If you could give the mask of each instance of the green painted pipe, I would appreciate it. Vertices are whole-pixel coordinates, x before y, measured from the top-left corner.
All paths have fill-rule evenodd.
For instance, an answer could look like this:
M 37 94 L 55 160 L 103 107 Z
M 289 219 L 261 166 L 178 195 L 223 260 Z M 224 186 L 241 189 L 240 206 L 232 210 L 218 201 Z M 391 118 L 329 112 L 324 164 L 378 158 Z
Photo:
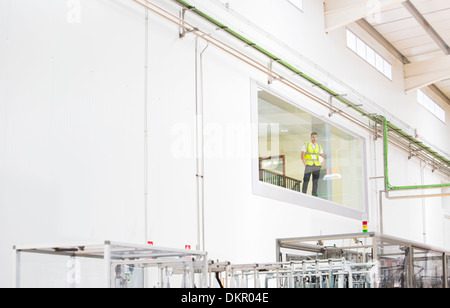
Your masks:
M 442 184 L 421 185 L 407 186 L 395 186 L 391 185 L 389 181 L 388 166 L 388 136 L 387 132 L 388 124 L 384 116 L 378 116 L 383 126 L 383 137 L 384 167 L 385 191 L 401 190 L 420 189 L 433 188 L 437 188 L 450 187 L 450 183 Z
M 192 12 L 202 17 L 246 44 L 257 50 L 271 59 L 277 62 L 281 65 L 320 88 L 348 107 L 354 110 L 369 119 L 375 122 L 379 122 L 376 116 L 374 116 L 353 104 L 346 101 L 340 97 L 339 93 L 335 92 L 309 76 L 305 74 L 290 64 L 248 39 L 231 29 L 227 26 L 201 11 L 194 6 L 183 0 L 171 0 L 176 2 Z M 425 145 L 421 142 L 401 130 L 389 122 L 387 126 L 396 132 L 400 137 L 405 139 L 410 142 L 415 144 L 434 157 L 450 167 L 450 160 Z

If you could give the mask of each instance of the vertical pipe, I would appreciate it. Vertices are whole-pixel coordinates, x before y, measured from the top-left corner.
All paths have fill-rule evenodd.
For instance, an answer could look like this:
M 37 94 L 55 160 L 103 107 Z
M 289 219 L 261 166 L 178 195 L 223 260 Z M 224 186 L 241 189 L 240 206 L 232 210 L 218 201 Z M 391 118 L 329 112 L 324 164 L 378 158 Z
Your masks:
M 209 270 L 208 261 L 208 256 L 206 253 L 203 257 L 203 275 L 202 279 L 203 285 L 202 287 L 204 288 L 208 288 L 209 283 L 208 282 L 208 268 Z
M 373 181 L 373 190 L 374 192 L 378 192 L 378 208 L 377 227 L 377 231 L 381 233 L 383 233 L 383 224 L 382 203 L 382 192 L 378 190 L 378 184 L 376 180 L 374 183 Z M 377 122 L 373 122 L 375 135 L 372 140 L 373 151 L 372 154 L 373 160 L 372 171 L 373 175 L 378 173 L 378 168 L 377 159 L 378 155 L 377 150 L 377 137 L 378 139 L 377 130 Z M 374 194 L 374 204 L 376 204 L 377 198 L 376 194 Z
M 19 288 L 20 286 L 20 251 L 16 249 L 15 245 L 13 248 L 14 252 L 13 258 L 13 266 L 14 270 L 13 277 L 13 288 Z
M 190 281 L 190 288 L 195 288 L 195 271 L 193 263 L 194 261 L 192 257 L 189 261 L 188 265 L 189 267 L 190 277 L 189 275 Z
M 380 190 L 379 193 L 379 231 L 382 235 L 384 233 L 383 216 L 383 204 L 382 200 L 383 196 L 383 192 L 386 192 L 382 190 Z
M 373 261 L 375 264 L 376 270 L 374 282 L 375 288 L 378 288 L 379 284 L 380 270 L 380 266 L 378 258 L 378 244 L 380 244 L 378 241 L 378 237 L 375 235 L 376 236 L 372 237 L 372 255 Z M 380 192 L 380 198 L 382 193 L 383 192 Z

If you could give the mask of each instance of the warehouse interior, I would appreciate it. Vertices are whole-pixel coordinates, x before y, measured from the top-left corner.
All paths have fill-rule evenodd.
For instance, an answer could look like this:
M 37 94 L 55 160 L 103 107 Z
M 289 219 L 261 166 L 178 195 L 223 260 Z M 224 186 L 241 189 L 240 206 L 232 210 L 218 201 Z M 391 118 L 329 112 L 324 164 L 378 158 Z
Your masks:
M 4 274 L 0 279 L 0 287 L 229 288 L 450 288 L 450 2 L 443 0 L 73 0 L 0 0 L 0 234 L 0 258 Z

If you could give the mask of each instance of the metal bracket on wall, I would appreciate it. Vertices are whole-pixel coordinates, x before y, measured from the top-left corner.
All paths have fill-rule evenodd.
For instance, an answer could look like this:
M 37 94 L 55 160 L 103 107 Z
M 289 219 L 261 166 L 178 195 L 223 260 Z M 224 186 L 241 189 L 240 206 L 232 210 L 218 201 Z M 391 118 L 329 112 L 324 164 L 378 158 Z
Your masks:
M 373 123 L 373 129 L 374 141 L 378 140 L 378 138 L 382 138 L 383 136 L 383 129 L 381 124 L 375 121 Z M 375 117 L 378 115 L 376 114 L 370 114 L 371 116 Z
M 179 37 L 180 39 L 184 38 L 186 34 L 193 32 L 195 32 L 199 30 L 198 28 L 188 29 L 184 28 L 180 26 L 179 29 Z M 191 11 L 194 9 L 192 8 L 186 8 L 182 7 L 180 11 L 180 19 L 184 21 L 185 19 L 185 15 L 186 11 Z M 184 23 L 181 24 L 184 25 Z
M 270 59 L 279 63 L 282 67 L 286 68 L 327 93 L 334 96 L 336 100 L 363 116 L 373 121 L 377 121 L 377 117 L 373 117 L 371 113 L 359 107 L 355 104 L 341 98 L 338 93 L 317 81 L 289 63 L 283 60 L 263 47 L 256 44 L 247 38 L 197 8 L 184 0 L 172 0 L 181 6 L 183 16 L 186 11 L 190 11 L 223 30 L 242 42 L 244 42 L 246 47 L 250 46 Z M 182 38 L 187 32 L 195 32 L 195 35 L 213 43 L 217 47 L 230 54 L 260 71 L 276 76 L 281 77 L 278 73 L 268 70 L 266 66 L 243 54 L 235 49 L 216 39 L 180 18 L 169 13 L 148 0 L 145 0 L 145 4 L 137 0 L 131 0 L 138 4 L 175 23 L 184 30 L 180 32 Z M 419 147 L 425 148 L 420 152 L 420 158 L 427 161 L 437 161 L 442 162 L 443 167 L 438 170 L 447 176 L 450 176 L 450 160 L 446 157 L 428 147 L 406 132 L 389 123 L 388 126 L 391 132 L 393 130 L 397 136 L 393 140 L 404 150 L 408 152 L 405 142 L 417 142 Z M 337 114 L 367 130 L 372 131 L 371 127 L 359 120 L 336 107 L 332 107 L 323 100 L 310 93 L 295 83 L 286 78 L 280 82 L 312 99 L 322 105 L 328 107 L 331 111 L 329 115 Z
M 408 160 L 409 160 L 415 156 L 417 156 L 419 152 L 423 151 L 425 149 L 421 148 L 413 149 L 412 146 L 411 142 L 409 145 L 409 151 Z

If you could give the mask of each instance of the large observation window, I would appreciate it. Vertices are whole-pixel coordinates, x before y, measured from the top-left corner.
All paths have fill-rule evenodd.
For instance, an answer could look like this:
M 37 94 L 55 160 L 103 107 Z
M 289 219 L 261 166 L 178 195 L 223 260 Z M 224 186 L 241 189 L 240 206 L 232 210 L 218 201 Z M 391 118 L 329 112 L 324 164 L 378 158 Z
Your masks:
M 300 10 L 303 11 L 303 0 L 288 0 L 290 3 Z
M 329 123 L 323 119 L 311 114 L 267 91 L 259 89 L 257 103 L 258 133 L 258 181 L 261 186 L 257 190 L 264 195 L 264 190 L 271 191 L 267 196 L 289 201 L 303 205 L 339 213 L 361 219 L 361 213 L 365 212 L 366 199 L 364 173 L 364 144 L 363 139 Z M 314 146 L 311 133 L 317 133 L 317 139 Z M 339 209 L 347 209 L 351 212 L 341 213 Z M 285 199 L 282 194 L 287 194 Z
M 417 90 L 417 95 L 419 104 L 429 111 L 441 121 L 446 124 L 446 115 L 445 110 L 441 107 L 432 99 L 421 90 Z

